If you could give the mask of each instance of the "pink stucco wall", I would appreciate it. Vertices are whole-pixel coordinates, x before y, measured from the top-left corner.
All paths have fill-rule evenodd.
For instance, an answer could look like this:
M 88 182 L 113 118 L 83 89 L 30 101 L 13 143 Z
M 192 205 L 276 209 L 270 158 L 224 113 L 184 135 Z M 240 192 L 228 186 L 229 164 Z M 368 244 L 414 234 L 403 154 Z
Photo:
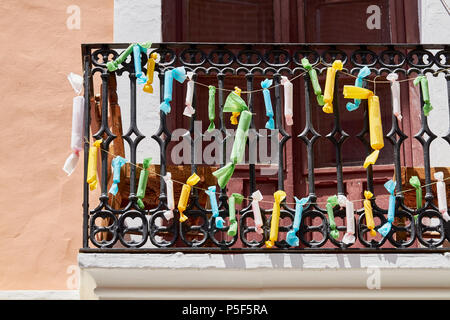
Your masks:
M 0 178 L 0 290 L 14 290 L 29 289 L 36 290 L 67 290 L 68 266 L 77 264 L 77 253 L 82 244 L 81 235 L 82 213 L 82 163 L 80 162 L 76 172 L 69 177 L 60 169 L 70 152 L 70 140 L 73 91 L 66 77 L 69 72 L 81 73 L 81 53 L 80 44 L 86 42 L 113 42 L 113 0 L 60 0 L 56 1 L 38 0 L 0 1 L 0 59 L 1 63 L 0 82 L 1 109 L 0 124 Z M 65 24 L 69 15 L 66 11 L 69 5 L 78 5 L 81 10 L 81 30 L 69 30 Z

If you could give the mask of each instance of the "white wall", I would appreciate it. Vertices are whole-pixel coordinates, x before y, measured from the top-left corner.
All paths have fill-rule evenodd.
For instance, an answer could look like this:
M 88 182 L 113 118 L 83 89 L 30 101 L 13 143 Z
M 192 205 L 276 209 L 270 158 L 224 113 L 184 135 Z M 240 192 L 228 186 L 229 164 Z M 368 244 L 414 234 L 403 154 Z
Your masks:
M 421 43 L 426 44 L 450 44 L 450 16 L 440 0 L 419 0 L 420 31 Z M 440 137 L 446 134 L 449 128 L 449 117 L 448 94 L 446 81 L 443 72 L 437 77 L 428 76 L 430 93 L 430 98 L 433 109 L 428 117 L 430 128 L 434 133 Z M 450 167 L 450 145 L 444 140 L 438 137 L 431 145 L 431 166 L 437 166 Z M 449 5 L 450 1 L 446 0 Z
M 150 41 L 156 43 L 162 41 L 161 24 L 161 0 L 114 0 L 114 42 L 119 43 L 126 43 Z M 159 87 L 159 80 L 155 72 L 153 87 L 156 91 L 151 95 L 142 91 L 143 85 L 137 85 L 137 123 L 139 130 L 147 137 L 138 145 L 137 161 L 142 162 L 143 158 L 149 157 L 153 158 L 152 164 L 159 164 L 160 157 L 159 146 L 151 137 L 159 127 L 159 106 L 160 102 Z M 128 76 L 125 73 L 125 77 L 118 77 L 118 97 L 122 112 L 123 122 L 124 135 L 129 128 L 129 107 L 130 103 L 129 84 Z M 126 152 L 128 157 L 128 144 L 125 143 Z

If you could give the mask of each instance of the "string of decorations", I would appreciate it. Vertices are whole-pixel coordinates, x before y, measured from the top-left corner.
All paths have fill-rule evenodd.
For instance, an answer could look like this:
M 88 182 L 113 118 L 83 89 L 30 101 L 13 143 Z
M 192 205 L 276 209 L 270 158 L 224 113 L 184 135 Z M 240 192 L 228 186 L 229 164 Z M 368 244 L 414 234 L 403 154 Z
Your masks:
M 278 86 L 284 86 L 284 113 L 286 125 L 293 125 L 293 88 L 292 81 L 308 73 L 318 103 L 325 113 L 332 114 L 336 73 L 339 72 L 355 78 L 354 86 L 344 85 L 343 93 L 345 98 L 355 100 L 347 103 L 346 108 L 350 112 L 358 109 L 362 99 L 368 99 L 368 109 L 370 144 L 374 151 L 365 159 L 364 168 L 375 164 L 380 152 L 384 145 L 379 98 L 376 94 L 376 83 L 389 83 L 391 88 L 394 116 L 401 121 L 399 83 L 414 80 L 414 85 L 420 85 L 424 102 L 423 112 L 426 117 L 433 108 L 430 102 L 427 76 L 422 75 L 412 78 L 398 80 L 398 74 L 394 73 L 387 74 L 385 81 L 367 78 L 372 73 L 368 67 L 362 67 L 356 76 L 343 71 L 343 62 L 337 59 L 327 69 L 323 95 L 317 76 L 317 67 L 324 64 L 322 60 L 313 66 L 305 57 L 301 61 L 305 71 L 289 79 L 281 75 L 281 81 L 274 85 L 272 80 L 266 78 L 261 84 L 261 89 L 243 91 L 236 86 L 234 90 L 207 85 L 193 80 L 193 72 L 187 74 L 183 66 L 164 71 L 164 97 L 159 109 L 166 114 L 170 114 L 174 79 L 181 84 L 188 78 L 184 115 L 191 117 L 195 112 L 192 106 L 193 93 L 195 84 L 209 88 L 208 111 L 209 124 L 208 131 L 214 130 L 216 89 L 229 92 L 223 107 L 223 112 L 231 113 L 230 122 L 237 127 L 229 162 L 213 173 L 220 188 L 225 189 L 234 172 L 235 166 L 243 160 L 250 124 L 253 116 L 245 102 L 241 97 L 241 93 L 251 93 L 262 92 L 268 119 L 265 127 L 270 130 L 274 130 L 273 109 L 269 90 Z M 296 233 L 299 229 L 303 207 L 308 203 L 317 205 L 325 203 L 331 230 L 330 235 L 336 240 L 339 235 L 334 218 L 333 208 L 338 205 L 346 210 L 347 230 L 343 240 L 347 243 L 354 243 L 354 208 L 353 203 L 363 201 L 363 205 L 367 226 L 372 236 L 376 235 L 372 209 L 373 192 L 365 190 L 364 199 L 350 200 L 343 195 L 329 197 L 326 202 L 311 202 L 309 197 L 299 199 L 295 197 L 295 203 L 283 203 L 289 205 L 295 205 L 295 214 L 293 228 L 288 234 L 286 241 L 292 245 L 299 245 Z M 127 163 L 141 169 L 137 197 L 137 204 L 141 210 L 145 208 L 143 201 L 149 174 L 148 169 L 151 163 L 151 158 L 145 158 L 142 167 L 112 153 L 101 147 L 103 141 L 99 139 L 91 144 L 89 140 L 84 141 L 90 145 L 88 157 L 87 181 L 91 191 L 97 187 L 97 161 L 99 150 L 107 153 L 114 157 L 112 161 L 113 182 L 109 191 L 113 196 L 117 195 L 121 167 Z M 278 238 L 280 207 L 287 195 L 282 189 L 274 192 L 274 201 L 264 201 L 260 191 L 255 191 L 250 199 L 234 192 L 228 199 L 229 235 L 236 236 L 237 226 L 235 206 L 244 200 L 251 201 L 254 214 L 255 226 L 258 233 L 262 232 L 262 220 L 259 203 L 273 203 L 270 237 L 266 242 L 266 247 L 273 247 Z M 211 186 L 206 189 L 196 186 L 201 179 L 195 172 L 184 182 L 173 180 L 169 172 L 164 176 L 154 172 L 154 174 L 164 179 L 167 189 L 167 210 L 163 215 L 169 220 L 173 218 L 174 202 L 173 182 L 181 184 L 182 189 L 177 208 L 180 215 L 179 219 L 181 223 L 189 219 L 184 213 L 187 207 L 192 188 L 202 190 L 208 195 L 216 227 L 223 228 L 225 222 L 218 211 L 216 186 Z M 389 195 L 388 221 L 377 231 L 384 237 L 390 232 L 395 215 L 395 200 L 397 195 L 416 190 L 417 210 L 422 203 L 422 188 L 437 184 L 438 207 L 445 221 L 449 221 L 445 183 L 450 177 L 444 179 L 443 172 L 438 172 L 434 174 L 437 181 L 421 186 L 418 177 L 412 176 L 409 182 L 414 188 L 395 193 L 396 181 L 390 180 L 384 185 Z M 77 95 L 73 101 L 71 153 L 63 168 L 69 175 L 73 172 L 82 149 L 82 127 L 84 115 L 84 99 L 81 95 L 82 77 L 71 74 L 69 80 Z M 151 47 L 151 43 L 131 44 L 116 60 L 107 63 L 108 71 L 113 72 L 133 53 L 136 79 L 139 84 L 145 84 L 143 90 L 148 93 L 153 93 L 152 85 L 157 56 L 154 52 L 148 59 L 147 75 L 143 75 L 140 56 Z M 362 87 L 364 80 L 374 84 L 374 91 Z M 444 71 L 439 69 L 434 75 Z
M 401 191 L 395 193 L 398 195 L 414 191 L 420 190 L 420 193 L 423 188 L 437 184 L 444 181 L 450 180 L 450 177 L 445 178 L 444 179 L 442 175 L 442 179 L 428 184 L 421 185 L 418 176 L 412 176 L 409 182 L 411 186 L 414 186 L 414 188 L 408 189 Z M 161 177 L 167 182 L 175 183 L 183 185 L 186 185 L 187 183 L 181 181 L 173 180 L 169 171 L 166 175 L 162 175 L 152 170 L 151 174 Z M 197 190 L 204 191 L 208 196 L 212 194 L 220 197 L 221 193 L 210 187 L 207 189 L 193 185 L 190 186 L 190 187 Z M 273 201 L 266 201 L 262 200 L 262 196 L 260 197 L 256 194 L 248 198 L 244 198 L 242 199 L 250 202 L 256 200 L 256 201 L 269 204 L 273 204 Z M 128 164 L 137 168 L 144 172 L 147 171 L 148 173 L 149 162 L 145 165 L 141 166 L 127 161 Z M 100 139 L 92 143 L 87 140 L 84 141 L 92 147 L 90 148 L 97 148 L 97 145 L 101 147 L 102 140 Z M 119 156 L 112 153 L 108 150 L 99 147 L 99 151 L 100 150 L 110 155 L 114 158 Z M 313 205 L 326 205 L 328 202 L 328 200 L 323 202 L 307 202 Z M 361 199 L 353 200 L 345 200 L 353 203 L 356 202 L 361 202 L 367 199 L 365 198 Z M 289 205 L 296 205 L 298 202 L 284 202 L 284 204 Z M 417 197 L 420 201 L 420 207 L 422 202 L 421 194 Z M 418 185 L 412 183 L 412 178 L 414 181 L 418 180 Z M 144 164 L 146 160 L 151 162 L 151 158 L 145 158 Z M 173 190 L 173 183 L 170 189 Z M 95 165 L 94 160 L 92 165 Z M 89 167 L 89 160 L 88 162 L 88 169 Z M 375 196 L 373 199 L 376 200 Z

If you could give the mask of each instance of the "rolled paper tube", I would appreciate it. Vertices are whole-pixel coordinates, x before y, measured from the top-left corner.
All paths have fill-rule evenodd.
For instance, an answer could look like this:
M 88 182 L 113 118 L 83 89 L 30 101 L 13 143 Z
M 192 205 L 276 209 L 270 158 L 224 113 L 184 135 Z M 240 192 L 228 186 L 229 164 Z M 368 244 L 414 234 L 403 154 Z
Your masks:
M 355 81 L 355 87 L 362 87 L 364 78 L 370 75 L 371 72 L 370 69 L 366 66 L 361 69 L 360 70 Z M 354 99 L 354 103 L 348 102 L 346 106 L 347 110 L 349 111 L 353 111 L 359 108 L 360 102 L 361 104 L 361 99 Z
M 374 94 L 373 93 L 372 91 L 367 89 L 348 85 L 344 85 L 344 86 L 343 90 L 344 98 L 357 99 L 367 99 Z
M 279 221 L 280 215 L 280 203 L 285 199 L 286 195 L 285 191 L 279 190 L 274 193 L 274 201 L 272 213 L 271 224 L 270 235 L 269 240 L 265 242 L 267 248 L 272 248 L 277 240 L 278 238 Z
M 373 215 L 372 207 L 370 199 L 374 196 L 373 195 L 370 191 L 364 191 L 364 195 L 365 199 L 363 203 L 365 216 L 366 220 L 366 224 L 371 236 L 376 236 L 376 231 L 374 230 L 375 226 Z
M 161 104 L 160 106 L 160 110 L 164 112 L 166 114 L 170 113 L 171 108 L 170 103 L 172 100 L 173 85 L 173 81 L 174 79 L 182 84 L 186 78 L 186 73 L 184 67 L 178 67 L 176 68 L 168 71 L 167 70 L 165 74 L 164 87 L 164 100 Z
M 369 97 L 368 102 L 369 127 L 370 135 L 370 142 L 371 146 L 374 150 L 366 159 L 363 166 L 366 168 L 371 164 L 375 164 L 379 154 L 379 150 L 384 147 L 383 133 L 381 115 L 379 103 L 379 97 L 374 95 Z
M 167 114 L 171 111 L 170 102 L 172 101 L 173 81 L 173 70 L 169 70 L 165 72 L 164 83 L 164 100 L 161 104 L 160 106 L 160 110 Z
M 434 178 L 438 181 L 437 184 L 437 190 L 438 208 L 442 215 L 443 215 L 443 219 L 447 222 L 449 222 L 450 220 L 450 216 L 448 213 L 447 201 L 446 190 L 446 186 L 444 180 L 444 174 L 441 170 L 440 172 L 435 172 L 434 174 Z
M 85 101 L 83 96 L 77 96 L 73 98 L 72 119 L 71 145 L 72 152 L 66 160 L 63 169 L 68 175 L 71 175 L 75 168 L 78 162 L 79 158 L 79 154 L 82 149 L 83 145 L 83 134 L 84 112 L 84 101 Z
M 143 162 L 143 167 L 140 173 L 139 181 L 138 186 L 138 190 L 136 195 L 138 199 L 137 200 L 137 204 L 140 209 L 144 209 L 144 204 L 142 199 L 144 199 L 147 186 L 148 178 L 149 174 L 148 167 L 150 166 L 152 158 L 145 158 Z
M 252 116 L 252 114 L 248 111 L 244 110 L 241 115 L 237 129 L 235 135 L 235 137 L 230 157 L 230 162 L 223 167 L 212 173 L 217 178 L 219 186 L 223 189 L 227 184 L 234 172 L 235 166 L 238 163 L 244 158 L 245 152 L 245 148 Z
M 418 85 L 420 82 L 422 93 L 422 97 L 424 102 L 423 111 L 425 116 L 428 116 L 430 112 L 433 108 L 431 105 L 429 95 L 428 81 L 426 76 L 418 76 L 414 81 L 414 85 Z
M 167 206 L 168 210 L 164 213 L 166 220 L 170 220 L 174 217 L 173 211 L 175 207 L 174 194 L 173 186 L 173 182 L 171 178 L 171 173 L 167 172 L 165 176 L 163 176 L 166 185 L 167 201 Z
M 210 132 L 215 129 L 215 123 L 214 125 L 215 115 L 215 99 L 216 87 L 211 85 L 209 87 L 209 92 L 208 111 L 208 115 L 210 122 L 210 124 L 207 130 Z
M 223 218 L 219 216 L 219 211 L 216 196 L 216 186 L 210 186 L 205 192 L 209 197 L 211 206 L 212 216 L 214 219 L 215 217 L 215 223 L 217 228 L 223 228 L 224 224 L 224 222 Z
M 338 199 L 336 195 L 335 195 L 328 198 L 327 201 L 326 207 L 330 225 L 331 232 L 330 233 L 331 237 L 335 238 L 336 240 L 339 236 L 339 232 L 337 229 L 335 221 L 334 216 L 333 208 L 337 205 L 339 204 Z
M 120 183 L 120 178 L 121 168 L 124 164 L 128 162 L 127 159 L 124 158 L 120 156 L 116 156 L 112 161 L 111 163 L 113 174 L 113 183 L 110 188 L 109 193 L 113 194 L 114 196 L 117 195 L 118 189 L 118 183 Z
M 299 239 L 296 234 L 298 231 L 300 227 L 302 217 L 303 207 L 309 200 L 309 197 L 304 197 L 306 198 L 299 199 L 296 197 L 294 197 L 296 202 L 294 221 L 292 230 L 287 233 L 286 237 L 286 241 L 289 245 L 293 247 L 295 246 L 299 246 Z
M 387 222 L 377 230 L 384 238 L 388 235 L 391 230 L 392 226 L 392 224 L 394 221 L 395 216 L 395 212 L 396 198 L 394 194 L 396 185 L 396 182 L 392 180 L 388 180 L 384 185 L 384 186 L 389 193 L 389 202 Z
M 143 84 L 147 82 L 147 79 L 142 71 L 141 58 L 141 52 L 142 52 L 146 53 L 146 49 L 142 48 L 137 43 L 133 48 L 134 63 L 135 71 L 135 75 L 137 79 L 137 83 L 139 84 Z
M 112 72 L 118 69 L 119 65 L 123 63 L 126 59 L 133 51 L 134 45 L 136 44 L 130 44 L 127 49 L 122 52 L 116 60 L 108 62 L 106 65 L 109 71 Z M 153 43 L 149 42 L 143 42 L 138 45 L 144 49 L 149 49 Z
M 287 77 L 283 76 L 281 76 L 281 83 L 284 87 L 284 112 L 286 123 L 286 125 L 290 125 L 289 126 L 293 125 L 293 86 L 292 84 Z
M 263 222 L 259 204 L 260 201 L 263 200 L 263 196 L 259 190 L 258 190 L 252 193 L 252 209 L 254 217 L 254 221 L 257 234 L 262 234 L 263 232 L 262 225 L 263 227 Z
M 237 119 L 239 116 L 241 111 L 233 111 L 231 116 L 230 119 L 231 124 L 236 125 L 238 124 L 238 119 Z M 240 97 L 241 93 L 241 89 L 239 87 L 235 87 L 235 89 L 234 93 L 238 96 Z
M 368 114 L 369 120 L 370 142 L 371 146 L 374 150 L 365 160 L 364 164 L 364 168 L 366 168 L 371 164 L 375 164 L 376 161 L 379 155 L 379 150 L 384 147 L 383 132 L 382 128 L 381 115 L 379 103 L 379 97 L 373 94 L 373 92 L 367 89 L 354 86 L 344 86 L 343 92 L 345 98 L 362 99 L 368 99 Z
M 266 128 L 270 130 L 274 130 L 275 126 L 274 125 L 274 120 L 273 118 L 274 114 L 272 105 L 271 101 L 270 92 L 268 88 L 272 85 L 273 81 L 273 80 L 269 79 L 265 79 L 265 80 L 261 82 L 261 86 L 263 89 L 263 94 L 266 112 L 266 116 L 270 118 L 269 119 L 266 123 L 265 128 Z
M 108 62 L 106 65 L 108 70 L 111 72 L 112 72 L 118 69 L 119 65 L 123 63 L 129 55 L 133 52 L 134 44 L 130 44 L 127 49 L 122 52 L 116 60 Z
M 335 60 L 332 65 L 332 67 L 328 67 L 327 70 L 326 80 L 324 94 L 324 104 L 323 108 L 322 108 L 325 113 L 333 113 L 333 99 L 335 82 L 335 78 L 337 70 L 342 70 L 343 68 L 343 64 L 341 60 Z
M 192 106 L 193 96 L 194 92 L 194 88 L 193 73 L 188 71 L 187 76 L 189 80 L 187 84 L 187 88 L 185 104 L 186 106 L 184 110 L 183 115 L 190 117 L 195 113 L 195 111 Z
M 195 173 L 194 173 L 187 179 L 186 184 L 183 185 L 180 197 L 178 204 L 178 210 L 180 214 L 179 222 L 183 222 L 187 220 L 187 216 L 182 213 L 186 210 L 190 194 L 191 188 L 194 185 L 200 181 L 200 177 Z
M 96 189 L 98 183 L 97 174 L 97 165 L 98 151 L 100 148 L 102 141 L 103 143 L 102 139 L 100 139 L 95 141 L 89 150 L 88 163 L 87 178 L 87 182 L 89 185 L 91 191 L 95 189 Z
M 401 111 L 400 98 L 400 85 L 398 81 L 398 74 L 394 73 L 391 73 L 386 76 L 387 80 L 391 82 L 391 92 L 393 108 L 393 113 L 400 122 L 402 119 Z
M 321 88 L 318 80 L 317 73 L 317 72 L 312 66 L 307 58 L 303 58 L 301 61 L 303 66 L 306 71 L 307 69 L 310 78 L 313 89 L 314 92 L 317 98 L 317 101 L 320 106 L 324 106 L 324 97 L 323 97 Z
M 416 208 L 418 211 L 421 207 L 422 209 L 422 191 L 420 179 L 416 176 L 412 176 L 409 181 L 410 185 L 416 190 Z
M 354 207 L 353 202 L 349 201 L 346 196 L 342 195 L 338 195 L 338 200 L 339 204 L 341 207 L 345 207 L 346 211 L 346 232 L 342 238 L 342 242 L 347 245 L 354 243 L 356 239 L 354 235 L 355 233 L 354 211 Z
M 236 215 L 235 210 L 236 212 L 235 205 L 237 204 L 241 204 L 243 200 L 243 196 L 237 193 L 233 193 L 229 199 L 228 201 L 229 209 L 229 217 L 230 225 L 227 233 L 228 235 L 233 237 L 236 235 L 237 231 L 237 222 Z
M 143 88 L 143 91 L 149 93 L 153 93 L 153 87 L 152 87 L 154 76 L 154 71 L 157 57 L 157 53 L 153 52 L 150 56 L 147 63 L 147 81 Z

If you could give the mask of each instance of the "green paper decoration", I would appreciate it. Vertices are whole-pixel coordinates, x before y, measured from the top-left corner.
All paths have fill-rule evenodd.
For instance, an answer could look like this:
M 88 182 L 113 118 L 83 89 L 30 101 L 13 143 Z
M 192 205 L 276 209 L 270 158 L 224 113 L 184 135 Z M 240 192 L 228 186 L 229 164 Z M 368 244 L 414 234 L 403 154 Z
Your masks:
M 333 208 L 337 205 L 339 204 L 338 199 L 336 195 L 335 195 L 328 198 L 327 201 L 326 207 L 329 219 L 331 231 L 330 234 L 336 240 L 339 236 L 339 232 L 337 229 L 335 221 L 334 216 Z
M 324 98 L 322 94 L 322 90 L 319 83 L 316 70 L 314 69 L 307 58 L 306 57 L 301 60 L 304 69 L 307 70 L 310 78 L 314 93 L 315 93 L 319 106 L 323 106 L 325 102 L 324 103 Z
M 209 87 L 209 96 L 208 111 L 208 115 L 210 122 L 210 124 L 207 130 L 210 132 L 215 129 L 215 122 L 214 124 L 215 116 L 215 99 L 216 87 L 211 85 Z
M 140 209 L 144 209 L 144 204 L 142 200 L 145 196 L 149 173 L 149 171 L 147 170 L 151 163 L 152 159 L 153 158 L 145 158 L 143 162 L 143 168 L 140 173 L 139 181 L 138 186 L 138 190 L 136 195 L 138 199 L 137 201 L 137 205 L 138 205 Z
M 229 199 L 228 201 L 229 209 L 229 217 L 230 225 L 227 234 L 234 237 L 236 235 L 237 231 L 237 224 L 236 215 L 235 210 L 236 212 L 235 205 L 237 204 L 241 204 L 243 200 L 243 196 L 237 193 L 233 193 Z
M 423 107 L 423 111 L 425 116 L 428 116 L 430 112 L 433 108 L 430 102 L 429 91 L 428 85 L 428 81 L 426 76 L 417 76 L 414 81 L 414 85 L 418 85 L 420 82 L 422 92 L 422 96 L 424 103 Z

